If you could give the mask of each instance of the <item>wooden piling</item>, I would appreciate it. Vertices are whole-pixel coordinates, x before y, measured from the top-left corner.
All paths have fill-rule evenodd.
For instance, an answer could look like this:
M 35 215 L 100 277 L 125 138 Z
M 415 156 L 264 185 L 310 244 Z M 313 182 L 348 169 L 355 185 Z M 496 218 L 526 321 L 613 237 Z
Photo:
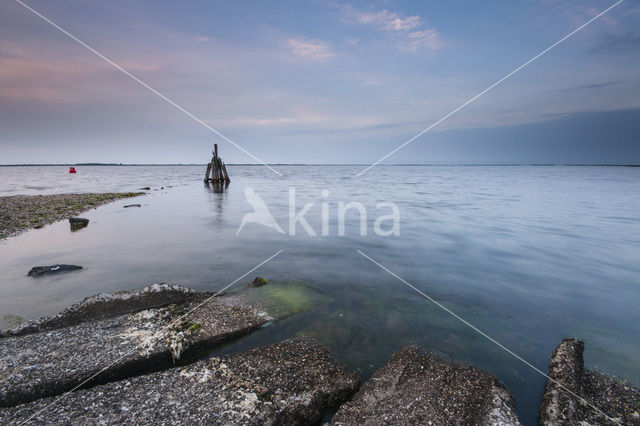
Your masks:
M 207 165 L 207 169 L 204 181 L 213 183 L 230 182 L 230 179 L 228 174 L 224 163 L 218 155 L 218 148 L 217 144 L 214 144 L 213 156 L 210 163 Z

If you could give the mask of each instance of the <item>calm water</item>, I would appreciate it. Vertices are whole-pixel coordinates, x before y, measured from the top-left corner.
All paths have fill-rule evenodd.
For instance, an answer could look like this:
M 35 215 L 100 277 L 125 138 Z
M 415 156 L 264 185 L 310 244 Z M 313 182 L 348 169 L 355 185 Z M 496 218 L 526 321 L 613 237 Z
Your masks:
M 82 215 L 92 220 L 88 228 L 72 234 L 67 223 L 59 223 L 0 242 L 0 314 L 11 313 L 30 318 L 52 314 L 90 294 L 140 287 L 155 282 L 174 282 L 210 292 L 221 288 L 279 250 L 285 251 L 254 273 L 275 282 L 301 281 L 323 292 L 330 301 L 317 309 L 285 319 L 221 349 L 223 353 L 303 334 L 315 336 L 331 347 L 338 358 L 366 378 L 403 344 L 415 343 L 495 373 L 513 393 L 523 422 L 534 424 L 545 379 L 355 252 L 361 250 L 546 372 L 550 353 L 564 336 L 585 338 L 587 365 L 640 384 L 640 168 L 588 167 L 377 167 L 358 179 L 359 166 L 281 166 L 282 178 L 259 166 L 229 166 L 232 183 L 224 192 L 203 186 L 204 167 L 78 167 L 78 175 L 68 175 L 65 167 L 0 167 L 0 195 L 133 190 L 146 185 L 155 189 L 139 200 L 141 209 L 122 209 L 127 202 L 116 202 Z M 299 225 L 295 237 L 252 223 L 235 236 L 243 214 L 253 211 L 244 198 L 247 185 L 263 198 L 282 228 L 288 232 L 289 187 L 295 188 L 298 212 L 305 202 L 314 203 L 305 217 L 319 235 L 322 228 L 321 202 L 329 202 L 329 236 L 310 237 Z M 373 221 L 389 210 L 376 210 L 376 202 L 392 201 L 400 207 L 400 236 L 383 237 L 373 234 Z M 349 212 L 345 236 L 338 236 L 337 202 L 360 201 L 368 210 L 367 236 L 360 236 L 358 215 Z M 86 267 L 82 272 L 35 280 L 25 276 L 31 266 L 70 262 Z

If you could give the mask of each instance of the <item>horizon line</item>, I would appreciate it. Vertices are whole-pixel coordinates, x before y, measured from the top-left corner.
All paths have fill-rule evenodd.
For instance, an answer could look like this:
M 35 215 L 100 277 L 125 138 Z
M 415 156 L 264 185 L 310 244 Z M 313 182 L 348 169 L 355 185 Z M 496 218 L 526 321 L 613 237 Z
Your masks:
M 380 166 L 386 167 L 395 166 L 494 166 L 545 166 L 549 167 L 556 166 L 592 166 L 631 167 L 640 167 L 640 164 L 634 163 L 529 163 L 467 162 L 440 162 L 438 163 L 401 163 L 381 164 Z M 55 167 L 84 166 L 91 167 L 100 166 L 104 167 L 131 166 L 205 166 L 209 163 L 107 163 L 85 162 L 83 163 L 18 163 L 0 164 L 0 167 Z M 287 166 L 362 166 L 368 163 L 265 163 L 270 165 Z M 227 166 L 264 166 L 260 163 L 228 163 Z

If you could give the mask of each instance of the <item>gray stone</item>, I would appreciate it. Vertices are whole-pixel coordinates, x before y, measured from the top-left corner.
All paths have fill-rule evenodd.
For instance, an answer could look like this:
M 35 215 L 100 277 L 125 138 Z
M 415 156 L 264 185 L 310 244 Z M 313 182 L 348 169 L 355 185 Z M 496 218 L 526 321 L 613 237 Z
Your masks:
M 449 362 L 416 346 L 408 346 L 393 354 L 387 363 L 382 367 L 364 384 L 351 401 L 341 406 L 332 420 L 334 425 L 417 425 L 422 424 L 445 425 L 521 425 L 515 413 L 512 397 L 495 376 L 479 370 L 467 364 Z
M 267 425 L 284 424 L 313 424 L 320 421 L 325 410 L 340 403 L 352 395 L 358 385 L 358 377 L 333 360 L 327 348 L 310 338 L 299 338 L 234 354 L 198 362 L 187 366 L 128 379 L 74 392 L 62 399 L 48 398 L 0 411 L 0 422 L 7 424 L 17 422 L 59 424 L 234 424 Z
M 62 264 L 55 264 L 57 265 L 45 266 L 38 266 L 34 267 L 29 271 L 27 275 L 34 277 L 39 277 L 45 275 L 49 275 L 56 274 L 64 272 L 68 272 L 83 269 L 82 266 Z
M 584 344 L 580 339 L 566 339 L 553 351 L 549 365 L 549 375 L 540 411 L 540 425 L 607 424 L 631 424 L 640 425 L 640 408 L 637 404 L 640 400 L 640 389 L 628 384 L 622 383 L 618 379 L 585 369 L 583 356 Z
M 228 306 L 215 299 L 196 300 L 143 310 L 145 295 L 151 303 L 158 300 L 152 287 L 150 290 L 136 293 L 117 293 L 104 300 L 99 296 L 64 312 L 53 320 L 44 320 L 39 323 L 41 331 L 33 333 L 34 328 L 29 328 L 30 334 L 0 339 L 0 406 L 11 406 L 71 390 L 99 372 L 98 376 L 84 385 L 89 386 L 168 368 L 177 363 L 190 361 L 219 344 L 251 331 L 272 319 L 269 315 L 250 306 Z M 108 317 L 109 307 L 114 307 L 114 313 L 130 310 L 132 306 L 138 306 L 138 312 Z M 83 319 L 87 321 L 71 326 L 63 326 Z M 137 299 L 132 303 L 127 303 L 131 296 Z M 177 292 L 183 301 L 182 293 Z

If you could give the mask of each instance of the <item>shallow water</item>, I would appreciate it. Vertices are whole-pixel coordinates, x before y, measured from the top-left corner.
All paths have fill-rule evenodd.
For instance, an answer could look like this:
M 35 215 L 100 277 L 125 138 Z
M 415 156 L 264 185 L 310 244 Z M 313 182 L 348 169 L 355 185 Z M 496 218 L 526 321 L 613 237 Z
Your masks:
M 314 335 L 331 347 L 338 358 L 366 378 L 403 344 L 417 343 L 456 360 L 468 361 L 497 375 L 513 393 L 522 421 L 534 425 L 545 378 L 356 252 L 357 248 L 470 322 L 544 372 L 551 352 L 564 336 L 585 338 L 587 365 L 640 384 L 640 258 L 640 168 L 596 167 L 382 166 L 358 178 L 358 166 L 277 166 L 283 178 L 260 166 L 229 166 L 232 183 L 224 190 L 204 186 L 201 180 L 205 168 L 198 166 L 79 167 L 76 175 L 66 174 L 67 167 L 46 167 L 0 167 L 0 195 L 128 191 L 151 185 L 150 194 L 135 200 L 143 207 L 122 209 L 133 200 L 119 201 L 81 215 L 92 220 L 86 229 L 71 233 L 68 223 L 61 222 L 0 242 L 0 314 L 12 313 L 28 318 L 56 313 L 69 304 L 91 294 L 144 286 L 153 282 L 175 282 L 201 290 L 219 290 L 279 250 L 284 252 L 237 283 L 241 286 L 257 275 L 269 278 L 270 286 L 301 281 L 324 295 L 315 309 L 291 316 L 223 348 L 220 352 L 233 351 L 298 335 Z M 307 202 L 314 202 L 305 218 L 320 236 L 322 227 L 322 202 L 329 203 L 329 235 L 312 237 L 299 225 L 294 236 L 288 235 L 289 187 L 296 188 L 296 212 Z M 244 197 L 248 185 L 263 199 L 286 234 L 252 223 L 235 235 L 243 215 L 252 211 Z M 373 221 L 389 210 L 376 209 L 376 202 L 396 202 L 400 211 L 400 236 L 375 236 Z M 367 236 L 360 236 L 358 215 L 350 210 L 345 224 L 346 236 L 338 236 L 337 202 L 360 202 L 368 209 Z M 36 280 L 25 275 L 32 266 L 71 262 L 85 267 L 82 271 Z

